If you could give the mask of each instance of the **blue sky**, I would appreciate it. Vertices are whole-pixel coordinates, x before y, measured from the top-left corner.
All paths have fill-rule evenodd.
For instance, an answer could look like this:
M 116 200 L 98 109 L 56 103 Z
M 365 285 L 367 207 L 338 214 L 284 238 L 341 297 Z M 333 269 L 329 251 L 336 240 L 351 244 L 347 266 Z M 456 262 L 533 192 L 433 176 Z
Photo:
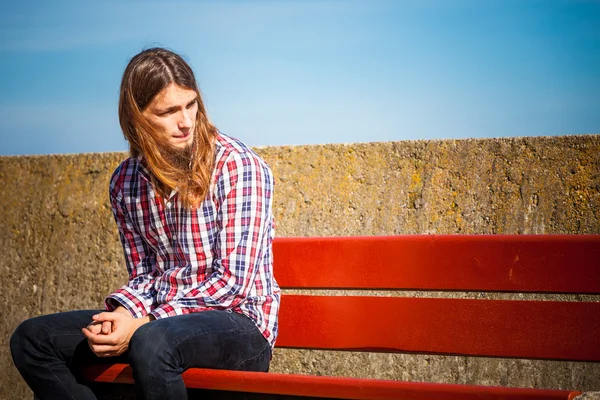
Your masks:
M 119 128 L 116 110 L 121 74 L 129 59 L 143 48 L 161 45 L 182 53 L 195 70 L 210 117 L 220 130 L 255 146 L 294 144 L 339 143 L 420 139 L 555 135 L 600 133 L 600 0 L 343 0 L 108 1 L 23 1 L 2 2 L 0 6 L 0 155 L 120 151 L 128 149 Z

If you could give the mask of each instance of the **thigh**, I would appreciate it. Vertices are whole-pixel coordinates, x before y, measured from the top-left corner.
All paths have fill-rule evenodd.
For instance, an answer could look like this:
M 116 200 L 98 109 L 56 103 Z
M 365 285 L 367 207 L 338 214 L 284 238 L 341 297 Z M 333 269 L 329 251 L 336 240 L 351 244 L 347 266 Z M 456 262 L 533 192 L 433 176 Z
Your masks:
M 104 311 L 98 310 L 74 310 L 76 311 L 61 312 L 52 314 L 48 314 L 28 319 L 22 322 L 20 327 L 24 326 L 28 328 L 33 327 L 36 332 L 46 332 L 50 334 L 54 334 L 57 332 L 67 332 L 80 331 L 92 321 L 92 316 Z
M 24 354 L 45 354 L 63 362 L 68 366 L 96 362 L 98 358 L 88 347 L 87 340 L 82 332 L 82 328 L 87 326 L 92 320 L 92 316 L 101 312 L 100 310 L 79 310 L 45 315 L 29 319 L 21 323 L 11 338 L 11 348 L 20 349 Z
M 130 343 L 130 352 L 139 353 L 152 357 L 151 353 L 156 353 L 157 357 L 173 364 L 182 371 L 192 367 L 206 368 L 255 370 L 264 371 L 268 370 L 271 352 L 269 344 L 252 321 L 243 315 L 231 312 L 214 310 L 166 318 L 154 321 L 143 326 L 134 334 Z
M 79 342 L 85 338 L 82 332 L 82 328 L 88 325 L 92 320 L 92 316 L 100 312 L 95 310 L 80 310 L 44 315 L 36 317 L 23 321 L 14 332 L 13 337 L 14 342 L 27 346 L 34 346 L 46 348 L 49 344 L 53 350 L 70 352 Z

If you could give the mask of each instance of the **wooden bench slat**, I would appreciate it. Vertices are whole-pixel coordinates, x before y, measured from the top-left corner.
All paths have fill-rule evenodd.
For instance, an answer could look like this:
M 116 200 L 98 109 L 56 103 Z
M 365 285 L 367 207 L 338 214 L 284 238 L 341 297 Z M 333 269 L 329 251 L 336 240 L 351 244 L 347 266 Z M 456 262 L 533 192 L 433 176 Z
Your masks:
M 600 303 L 586 302 L 524 301 L 385 297 L 347 296 L 320 296 L 286 295 L 282 300 L 279 324 L 280 333 L 277 343 L 278 347 L 367 351 L 404 352 L 420 352 L 434 354 L 453 354 L 559 360 L 600 361 L 600 318 L 589 318 L 590 314 L 600 316 Z
M 282 288 L 334 288 L 452 290 L 574 293 L 600 293 L 600 235 L 403 235 L 403 236 L 307 238 L 276 238 L 273 244 L 275 277 Z
M 600 302 L 576 302 L 353 296 L 305 296 L 286 293 L 282 296 L 277 347 L 501 357 L 599 362 L 600 356 Z M 274 270 L 281 288 L 334 289 L 366 289 L 570 293 L 600 294 L 600 235 L 534 235 L 514 236 L 415 235 L 415 236 L 323 238 L 277 238 L 274 242 Z M 182 374 L 187 387 L 272 394 L 364 399 L 571 399 L 579 392 L 392 381 L 215 370 L 191 369 Z M 124 364 L 86 366 L 85 379 L 99 382 L 133 383 L 131 368 Z
M 493 399 L 566 400 L 580 392 L 574 392 L 559 390 L 545 390 L 518 388 L 478 386 L 451 384 L 421 383 L 370 379 L 347 378 L 284 374 L 202 369 L 195 368 L 184 372 L 183 377 L 188 388 L 302 396 L 315 396 L 331 398 L 364 399 L 403 399 L 424 400 L 443 399 L 448 400 Z M 131 368 L 126 364 L 114 364 L 106 366 L 96 365 L 86 368 L 86 378 L 98 382 L 133 383 Z

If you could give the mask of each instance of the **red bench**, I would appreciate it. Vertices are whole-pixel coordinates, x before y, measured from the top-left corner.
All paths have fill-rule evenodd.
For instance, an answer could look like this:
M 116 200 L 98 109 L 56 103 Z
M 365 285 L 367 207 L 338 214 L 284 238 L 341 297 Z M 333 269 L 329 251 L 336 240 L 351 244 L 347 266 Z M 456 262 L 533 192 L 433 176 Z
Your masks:
M 352 296 L 318 296 L 283 294 L 280 315 L 280 334 L 276 347 L 289 348 L 418 353 L 600 362 L 600 302 L 589 302 Z M 488 235 L 476 236 L 454 235 L 416 235 L 412 236 L 306 238 L 278 238 L 274 243 L 275 276 L 283 289 L 339 289 L 454 291 L 600 294 L 600 235 Z M 185 384 L 191 388 L 350 399 L 571 399 L 580 392 L 574 391 L 408 382 L 384 380 L 198 369 L 190 369 L 184 373 Z M 85 373 L 86 379 L 97 382 L 133 383 L 130 367 L 123 364 L 89 366 Z

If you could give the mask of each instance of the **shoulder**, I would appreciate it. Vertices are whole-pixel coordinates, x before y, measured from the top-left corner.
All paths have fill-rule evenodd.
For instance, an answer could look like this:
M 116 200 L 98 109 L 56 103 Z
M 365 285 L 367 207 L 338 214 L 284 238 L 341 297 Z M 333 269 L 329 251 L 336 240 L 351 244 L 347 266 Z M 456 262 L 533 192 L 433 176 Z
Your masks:
M 215 160 L 215 175 L 219 176 L 225 169 L 250 167 L 259 168 L 271 175 L 270 169 L 268 165 L 260 156 L 244 143 L 238 139 L 219 133 L 217 137 L 216 147 L 215 151 L 216 155 Z
M 118 166 L 113 173 L 110 180 L 110 193 L 112 197 L 119 195 L 123 191 L 126 186 L 130 186 L 131 182 L 137 178 L 141 164 L 141 159 L 129 157 Z
M 256 153 L 240 140 L 221 134 L 217 137 L 215 166 L 213 174 L 215 193 L 217 197 L 222 196 L 227 193 L 233 186 L 240 185 L 249 188 L 254 188 L 259 187 L 265 189 L 265 193 L 271 193 L 274 182 L 272 171 L 266 162 Z

